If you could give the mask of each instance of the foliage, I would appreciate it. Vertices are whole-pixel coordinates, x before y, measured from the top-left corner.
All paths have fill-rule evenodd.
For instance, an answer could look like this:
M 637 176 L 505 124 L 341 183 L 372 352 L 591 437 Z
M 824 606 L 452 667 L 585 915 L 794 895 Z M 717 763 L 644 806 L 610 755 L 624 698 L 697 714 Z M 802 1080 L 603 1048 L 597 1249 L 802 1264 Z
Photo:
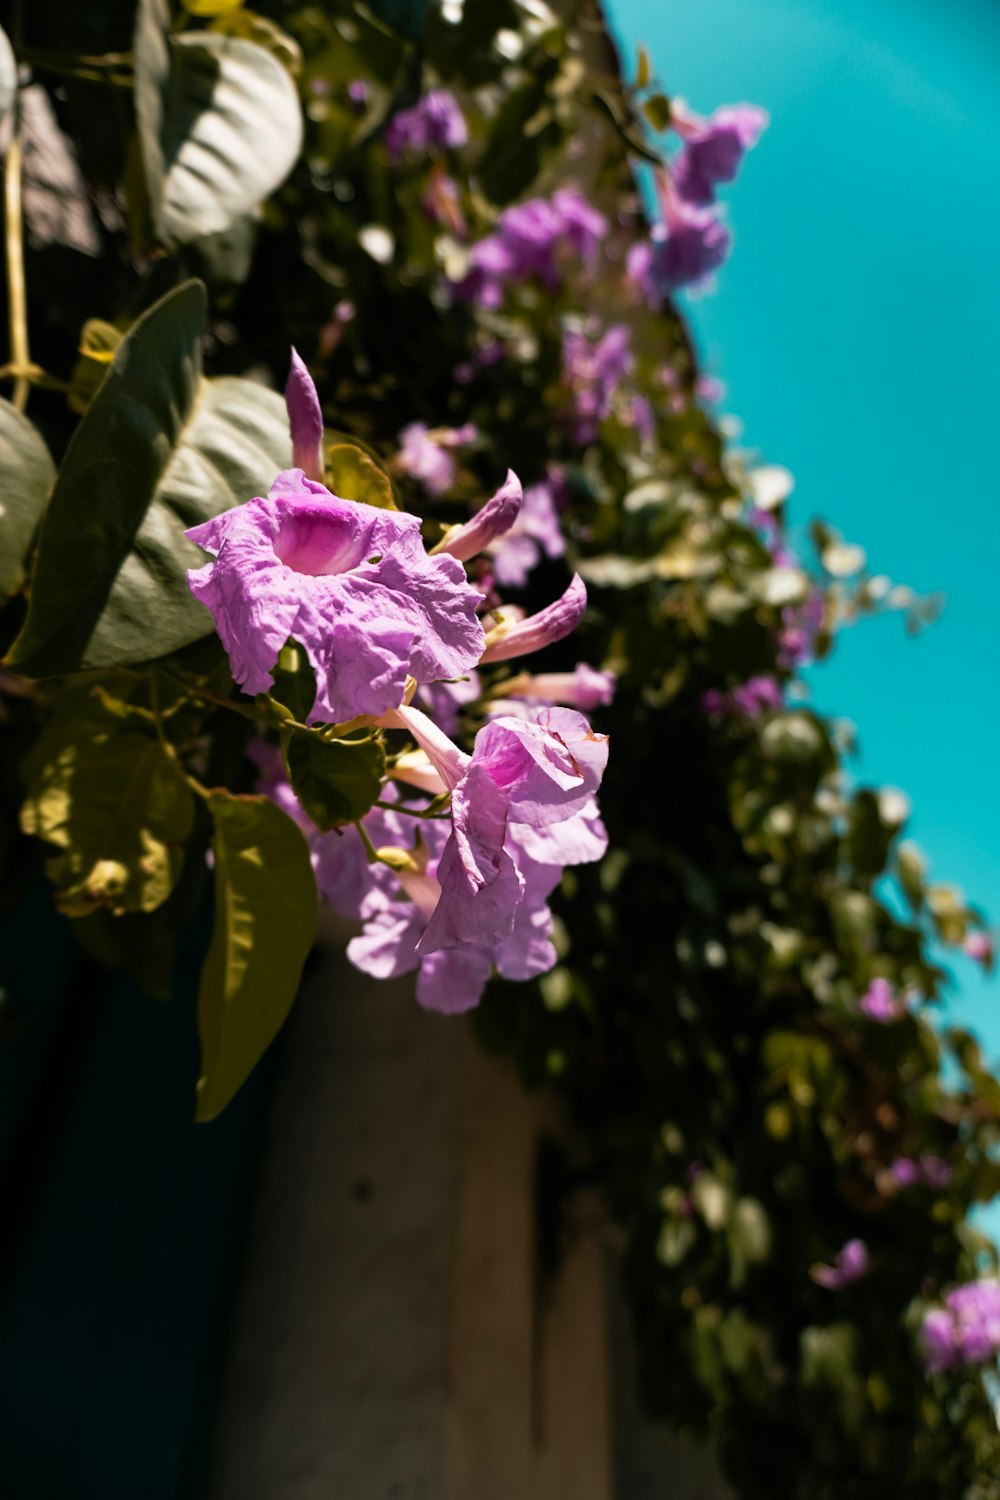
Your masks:
M 938 1022 L 943 947 L 961 947 L 983 922 L 955 891 L 928 882 L 897 795 L 853 785 L 841 731 L 809 708 L 790 637 L 809 615 L 813 654 L 831 650 L 838 627 L 887 604 L 923 606 L 867 574 L 863 555 L 819 523 L 810 567 L 786 551 L 784 475 L 723 444 L 680 313 L 667 301 L 650 306 L 627 274 L 627 253 L 648 228 L 633 167 L 659 162 L 672 111 L 646 57 L 628 86 L 591 6 L 572 24 L 519 0 L 403 7 L 271 0 L 257 16 L 237 4 L 110 0 L 80 8 L 43 0 L 22 13 L 12 40 L 47 105 L 50 137 L 79 162 L 72 214 L 54 227 L 25 179 L 27 306 L 10 276 L 12 402 L 0 405 L 3 695 L 0 705 L 8 822 L 45 843 L 57 901 L 87 946 L 161 993 L 172 939 L 201 897 L 213 847 L 216 923 L 197 1008 L 204 1057 L 197 1118 L 220 1111 L 283 1022 L 313 933 L 315 892 L 304 837 L 284 811 L 250 792 L 249 734 L 280 744 L 293 788 L 320 829 L 359 820 L 379 795 L 387 742 L 373 726 L 307 726 L 313 688 L 300 650 L 285 648 L 269 698 L 242 696 L 183 572 L 205 560 L 182 532 L 265 489 L 290 452 L 279 385 L 294 341 L 316 376 L 333 441 L 326 467 L 344 497 L 422 514 L 434 539 L 512 467 L 528 486 L 559 473 L 569 556 L 590 587 L 581 654 L 619 674 L 616 698 L 596 719 L 615 746 L 602 798 L 612 846 L 604 862 L 568 872 L 558 899 L 558 966 L 535 986 L 494 983 L 474 1020 L 483 1043 L 512 1054 L 526 1080 L 563 1089 L 627 1242 L 626 1269 L 648 1402 L 680 1429 L 716 1433 L 737 1494 L 751 1499 L 999 1496 L 997 1427 L 977 1368 L 923 1372 L 917 1329 L 930 1301 L 996 1258 L 968 1215 L 997 1192 L 1000 1089 L 971 1038 Z M 551 287 L 526 276 L 493 308 L 452 295 L 507 205 L 578 183 L 611 221 L 597 266 L 569 256 Z M 563 350 L 567 330 L 593 337 L 625 323 L 634 359 L 586 441 Z M 437 84 L 455 90 L 468 125 L 468 144 L 392 161 L 383 137 L 388 119 Z M 399 431 L 409 422 L 477 430 L 436 501 L 398 463 Z M 869 1273 L 833 1290 L 814 1275 L 856 1236 L 870 1248 Z M 876 978 L 918 1001 L 884 1025 L 859 1007 Z M 565 581 L 565 562 L 548 559 L 531 574 L 522 602 L 531 609 Z M 943 1160 L 940 1183 L 899 1184 L 895 1161 Z M 14 841 L 2 894 L 9 910 L 23 887 L 23 845 Z M 777 685 L 778 699 L 751 713 L 740 695 L 755 680 Z M 544 664 L 571 667 L 577 655 L 559 644 Z M 465 710 L 465 736 L 481 722 L 482 705 Z M 11 86 L 0 54 L 0 108 Z

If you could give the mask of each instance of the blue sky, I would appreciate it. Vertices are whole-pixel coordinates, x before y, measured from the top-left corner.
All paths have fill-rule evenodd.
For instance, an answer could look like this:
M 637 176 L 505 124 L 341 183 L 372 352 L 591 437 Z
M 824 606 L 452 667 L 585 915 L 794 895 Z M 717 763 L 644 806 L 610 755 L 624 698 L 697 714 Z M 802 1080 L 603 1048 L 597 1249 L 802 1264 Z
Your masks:
M 1000 718 L 996 659 L 1000 638 L 1000 487 L 996 457 L 1000 328 L 1000 5 L 983 0 L 610 0 L 611 19 L 630 70 L 642 40 L 664 88 L 705 113 L 721 103 L 752 101 L 770 110 L 772 124 L 726 197 L 735 244 L 713 295 L 689 301 L 688 310 L 707 368 L 728 387 L 723 409 L 743 420 L 743 441 L 796 475 L 790 518 L 797 529 L 818 513 L 866 549 L 871 569 L 924 592 L 946 594 L 945 615 L 928 633 L 908 639 L 898 615 L 863 623 L 841 635 L 834 656 L 812 676 L 817 706 L 853 721 L 859 734 L 858 780 L 901 787 L 914 802 L 909 832 L 930 859 L 932 878 L 956 883 L 1000 922 L 1000 800 L 996 789 Z M 1000 987 L 960 956 L 950 1014 L 980 1032 L 993 1059 L 1000 1059 Z

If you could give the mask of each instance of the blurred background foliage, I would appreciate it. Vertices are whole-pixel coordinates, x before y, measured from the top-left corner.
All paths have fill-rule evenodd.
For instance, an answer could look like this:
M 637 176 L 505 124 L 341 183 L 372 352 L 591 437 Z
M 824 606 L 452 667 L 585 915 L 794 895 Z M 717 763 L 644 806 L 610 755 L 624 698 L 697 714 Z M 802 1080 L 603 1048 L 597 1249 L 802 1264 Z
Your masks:
M 103 384 L 114 348 L 143 312 L 193 275 L 208 287 L 204 372 L 279 387 L 294 342 L 316 376 L 329 426 L 392 470 L 401 505 L 437 521 L 459 519 L 513 467 L 526 485 L 560 475 L 569 555 L 536 568 L 521 602 L 543 602 L 575 566 L 587 580 L 591 603 L 581 634 L 550 651 L 545 666 L 571 666 L 578 656 L 619 673 L 616 701 L 595 720 L 614 746 L 602 800 L 612 846 L 602 866 L 569 871 L 558 899 L 560 965 L 533 987 L 494 983 L 472 1024 L 484 1045 L 510 1054 L 527 1083 L 562 1091 L 588 1149 L 564 1171 L 600 1181 L 621 1236 L 644 1395 L 651 1410 L 687 1433 L 716 1433 L 734 1490 L 746 1498 L 1000 1496 L 997 1426 L 981 1368 L 925 1374 L 917 1338 L 922 1314 L 948 1287 L 995 1268 L 995 1252 L 968 1217 L 1000 1189 L 1000 1089 L 970 1035 L 938 1024 L 934 1009 L 949 979 L 940 956 L 982 930 L 983 917 L 946 886 L 928 886 L 899 795 L 851 783 L 842 733 L 811 709 L 786 637 L 808 606 L 818 658 L 858 616 L 900 603 L 917 629 L 934 609 L 885 587 L 832 528 L 816 523 L 810 560 L 780 554 L 787 489 L 780 472 L 727 444 L 712 417 L 683 320 L 669 303 L 650 310 L 624 271 L 627 248 L 648 231 L 641 185 L 670 109 L 647 57 L 621 67 L 594 4 L 558 16 L 537 0 L 232 5 L 195 0 L 169 14 L 156 0 L 35 0 L 3 17 L 31 83 L 22 91 L 32 418 L 56 462 Z M 490 309 L 449 293 L 505 205 L 577 183 L 611 223 L 597 266 L 567 255 L 554 289 L 527 278 Z M 59 871 L 60 903 L 88 948 L 164 993 L 173 941 L 203 897 L 206 818 L 179 794 L 170 834 L 168 898 L 114 895 L 83 917 Z M 107 673 L 70 695 L 3 679 L 4 910 L 14 910 L 39 860 L 29 799 L 40 718 L 80 739 L 129 692 Z M 228 61 L 215 38 L 239 38 L 257 49 L 244 97 L 292 113 L 287 162 L 267 139 L 267 112 L 246 108 L 231 168 L 200 209 L 180 152 Z M 591 441 L 581 444 L 562 352 L 568 328 L 596 338 L 614 322 L 630 328 L 635 361 Z M 435 85 L 454 91 L 469 124 L 467 145 L 393 159 L 384 142 L 387 121 Z M 393 465 L 401 428 L 476 425 L 448 493 L 435 500 Z M 204 739 L 213 784 L 252 784 L 235 716 L 177 701 L 192 737 Z M 31 535 L 52 478 L 36 449 L 35 511 L 21 528 L 0 634 L 7 649 L 23 627 Z M 215 639 L 188 646 L 177 660 L 225 700 L 233 691 Z M 854 1238 L 868 1245 L 868 1274 L 834 1288 L 815 1276 Z M 909 1002 L 891 1024 L 866 1016 L 859 1002 L 878 978 Z M 766 678 L 781 691 L 760 713 L 733 709 L 740 687 Z M 901 1185 L 892 1164 L 903 1158 L 944 1163 L 933 1180 Z M 13 458 L 23 466 L 31 439 L 9 414 Z M 164 59 L 169 28 L 200 36 Z M 162 71 L 183 54 L 184 77 L 165 88 Z M 638 431 L 638 398 L 650 403 L 652 436 Z

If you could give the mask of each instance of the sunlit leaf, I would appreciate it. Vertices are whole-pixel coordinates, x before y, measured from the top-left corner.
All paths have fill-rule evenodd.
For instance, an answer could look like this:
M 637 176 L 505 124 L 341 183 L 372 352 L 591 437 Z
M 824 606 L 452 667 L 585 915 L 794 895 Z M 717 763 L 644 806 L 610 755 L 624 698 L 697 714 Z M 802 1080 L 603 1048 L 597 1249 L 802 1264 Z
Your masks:
M 300 153 L 303 124 L 297 91 L 287 69 L 265 48 L 244 39 L 207 31 L 168 35 L 169 15 L 166 0 L 140 0 L 134 44 L 136 114 L 154 224 L 158 238 L 167 246 L 186 244 L 202 236 L 227 229 L 233 222 L 254 209 L 285 180 Z
M 20 817 L 23 829 L 62 851 L 46 865 L 60 909 L 72 916 L 84 916 L 100 906 L 115 912 L 151 912 L 168 899 L 179 875 L 194 813 L 193 796 L 172 754 L 151 734 L 121 728 L 119 719 L 79 716 L 71 711 L 50 722 L 24 764 L 27 797 Z
M 395 509 L 392 485 L 387 475 L 368 454 L 358 447 L 348 444 L 337 444 L 328 449 L 326 463 L 329 488 L 341 498 L 362 502 L 380 508 Z
M 209 799 L 214 824 L 215 898 L 216 907 L 212 942 L 202 972 L 198 1001 L 198 1024 L 201 1043 L 201 1074 L 197 1088 L 196 1119 L 203 1122 L 216 1117 L 239 1089 L 285 1021 L 297 991 L 301 971 L 315 934 L 317 895 L 307 844 L 297 825 L 265 797 L 238 797 L 216 790 Z
M 33 424 L 7 401 L 0 399 L 0 599 L 8 597 L 19 588 L 24 578 L 26 557 L 49 496 L 55 477 L 55 468 L 44 441 Z

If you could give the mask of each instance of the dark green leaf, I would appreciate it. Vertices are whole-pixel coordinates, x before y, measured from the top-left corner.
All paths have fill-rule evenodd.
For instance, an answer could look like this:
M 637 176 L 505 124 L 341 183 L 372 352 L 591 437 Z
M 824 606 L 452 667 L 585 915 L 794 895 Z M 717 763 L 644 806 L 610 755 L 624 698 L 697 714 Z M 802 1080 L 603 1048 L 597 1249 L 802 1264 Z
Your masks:
M 379 796 L 385 772 L 385 753 L 379 739 L 374 736 L 352 739 L 324 739 L 320 731 L 289 728 L 282 732 L 282 747 L 289 778 L 302 806 L 318 827 L 324 830 L 361 819 Z
M 277 395 L 240 378 L 202 379 L 200 340 L 205 318 L 205 293 L 199 282 L 190 282 L 165 297 L 140 319 L 119 346 L 106 377 L 73 437 L 43 522 L 27 620 L 10 653 L 10 664 L 29 675 L 46 676 L 153 659 L 178 649 L 212 630 L 211 616 L 188 592 L 186 570 L 204 564 L 205 554 L 182 536 L 185 529 L 267 490 L 276 472 L 290 462 L 290 443 L 283 403 Z
M 284 1022 L 296 994 L 303 965 L 315 935 L 317 895 L 308 846 L 298 827 L 273 803 L 265 797 L 239 797 L 215 790 L 209 800 L 214 823 L 215 891 L 216 910 L 212 942 L 202 973 L 198 1002 L 198 1022 L 202 1053 L 201 1074 L 197 1088 L 196 1120 L 204 1122 L 217 1116 L 240 1088 Z

